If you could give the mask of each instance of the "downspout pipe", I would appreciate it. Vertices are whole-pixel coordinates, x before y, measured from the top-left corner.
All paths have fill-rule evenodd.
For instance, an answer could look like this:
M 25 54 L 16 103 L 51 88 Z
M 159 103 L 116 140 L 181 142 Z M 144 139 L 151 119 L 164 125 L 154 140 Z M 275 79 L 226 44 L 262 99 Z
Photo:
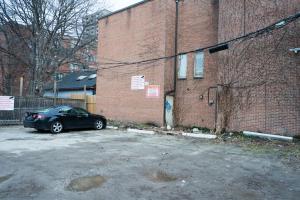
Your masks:
M 174 39 L 175 37 L 174 50 L 174 78 L 173 82 L 174 94 L 174 98 L 176 94 L 177 78 L 177 68 L 178 60 L 177 56 L 178 52 L 178 29 L 179 13 L 179 1 L 181 0 L 175 0 L 176 5 L 176 9 L 175 24 L 175 34 Z
M 164 110 L 163 114 L 164 124 L 166 124 L 165 108 L 166 96 L 173 94 L 174 95 L 174 99 L 173 110 L 175 111 L 175 102 L 177 83 L 177 68 L 178 60 L 177 56 L 178 52 L 178 30 L 179 12 L 179 1 L 181 0 L 175 0 L 176 5 L 175 18 L 175 27 L 174 44 L 174 64 L 173 85 L 173 90 L 171 91 L 166 92 L 164 95 Z M 175 125 L 175 117 L 174 118 L 174 127 Z M 175 116 L 175 113 L 174 114 L 173 116 Z

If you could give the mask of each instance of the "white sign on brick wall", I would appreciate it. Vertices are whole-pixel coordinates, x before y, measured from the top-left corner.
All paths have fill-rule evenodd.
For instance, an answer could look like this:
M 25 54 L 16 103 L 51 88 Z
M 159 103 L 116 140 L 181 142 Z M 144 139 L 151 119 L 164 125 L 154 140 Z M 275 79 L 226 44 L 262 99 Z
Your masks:
M 147 94 L 145 95 L 149 98 L 158 98 L 160 95 L 160 85 L 149 85 L 147 89 Z
M 143 75 L 139 75 L 141 76 L 132 76 L 131 79 L 131 90 L 144 90 L 145 86 L 145 76 Z
M 14 110 L 14 100 L 15 100 L 13 96 L 0 96 L 0 110 L 5 111 Z

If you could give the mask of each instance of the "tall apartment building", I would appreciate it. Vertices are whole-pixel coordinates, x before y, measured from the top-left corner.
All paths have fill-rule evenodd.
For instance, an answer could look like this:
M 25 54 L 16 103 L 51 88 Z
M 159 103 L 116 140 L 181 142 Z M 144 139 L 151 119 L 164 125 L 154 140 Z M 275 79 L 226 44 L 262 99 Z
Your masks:
M 102 17 L 111 13 L 109 10 L 104 9 L 99 11 L 98 11 L 89 15 L 85 16 L 82 20 L 84 31 L 82 37 L 82 41 L 80 42 L 84 43 L 85 48 L 82 49 L 77 53 L 82 55 L 82 59 L 86 59 L 80 63 L 72 62 L 64 65 L 60 67 L 59 71 L 59 75 L 61 79 L 63 75 L 63 74 L 71 72 L 83 70 L 94 69 L 97 67 L 96 51 L 97 47 L 98 35 L 98 20 Z M 68 37 L 65 41 L 65 45 L 70 47 L 72 49 L 75 42 L 76 44 L 77 40 L 76 38 Z
M 100 18 L 107 15 L 111 13 L 109 10 L 104 9 L 102 10 L 101 10 L 86 16 L 83 19 L 83 25 L 85 30 L 85 34 L 83 36 L 83 41 L 85 41 L 95 38 L 95 42 L 93 43 L 97 44 L 98 34 L 99 30 L 98 29 L 98 22 Z

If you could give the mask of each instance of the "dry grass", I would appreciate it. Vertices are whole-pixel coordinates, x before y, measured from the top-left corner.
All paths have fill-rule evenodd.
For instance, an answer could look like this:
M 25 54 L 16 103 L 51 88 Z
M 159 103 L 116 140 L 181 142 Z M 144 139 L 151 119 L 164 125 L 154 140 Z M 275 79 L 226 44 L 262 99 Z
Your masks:
M 229 135 L 225 135 L 220 138 L 215 142 L 218 143 L 222 143 L 236 145 L 242 148 L 246 151 L 256 154 L 265 155 L 270 155 L 275 156 L 279 158 L 285 163 L 292 163 L 298 162 L 300 167 L 300 142 L 294 141 L 296 142 L 290 142 L 264 139 L 249 137 L 244 136 L 238 133 L 237 133 L 230 136 Z

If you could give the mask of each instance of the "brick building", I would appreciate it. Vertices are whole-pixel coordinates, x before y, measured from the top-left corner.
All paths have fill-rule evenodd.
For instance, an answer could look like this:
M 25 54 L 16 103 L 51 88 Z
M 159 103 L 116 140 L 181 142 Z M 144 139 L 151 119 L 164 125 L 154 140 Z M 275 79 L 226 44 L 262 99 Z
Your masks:
M 104 9 L 99 11 L 98 11 L 94 13 L 88 15 L 83 18 L 83 26 L 85 29 L 85 33 L 83 36 L 83 41 L 88 41 L 88 42 L 92 39 L 97 38 L 99 30 L 98 29 L 98 20 L 102 17 L 111 13 L 112 12 L 106 9 Z M 93 42 L 92 46 L 97 46 L 97 39 Z
M 88 45 L 83 45 L 83 47 L 79 46 L 82 44 L 78 44 L 78 47 L 76 47 L 76 52 L 71 61 L 66 62 L 60 65 L 57 71 L 57 74 L 63 76 L 68 73 L 78 71 L 95 69 L 97 65 L 96 56 L 96 50 L 91 48 L 90 49 Z M 74 47 L 78 41 L 78 40 L 79 39 L 68 36 L 66 36 L 63 41 L 64 43 L 64 48 L 67 50 L 74 49 Z
M 1 50 L 0 55 L 0 95 L 9 95 L 18 96 L 20 93 L 20 78 L 23 77 L 23 95 L 25 96 L 33 94 L 30 90 L 30 81 L 32 78 L 32 72 L 33 68 L 29 67 L 31 62 L 31 51 L 28 46 L 30 46 L 21 41 L 20 43 L 20 37 L 15 35 L 12 31 L 9 31 L 7 27 L 2 26 L 0 29 L 0 46 Z M 96 56 L 96 50 L 87 48 L 83 44 L 83 47 L 76 49 L 77 53 L 71 58 L 66 60 L 59 66 L 55 74 L 54 71 L 54 67 L 50 66 L 44 73 L 43 82 L 45 83 L 53 81 L 55 75 L 57 76 L 56 79 L 60 79 L 67 74 L 71 72 L 78 71 L 86 70 L 86 71 L 95 69 L 97 65 L 97 61 L 94 59 Z M 66 36 L 63 41 L 63 45 L 65 52 L 72 50 L 79 39 L 68 36 Z M 30 34 L 28 28 L 23 27 L 20 25 L 18 25 L 21 33 L 29 40 Z
M 18 37 L 16 37 L 14 32 L 10 30 L 9 26 L 2 25 L 0 28 L 0 50 L 1 48 L 0 57 L 0 95 L 19 95 L 20 91 L 20 78 L 23 77 L 24 81 L 23 94 L 29 93 L 29 78 L 27 79 L 26 77 L 30 77 L 30 73 L 29 69 L 26 65 L 28 58 L 27 49 L 22 42 L 18 41 Z M 25 27 L 18 24 L 14 24 L 17 26 L 24 38 L 28 37 L 28 32 Z
M 300 19 L 286 26 L 282 29 L 275 30 L 270 34 L 263 35 L 251 40 L 235 44 L 227 51 L 219 53 L 218 79 L 218 83 L 230 83 L 232 88 L 236 88 L 231 93 L 235 105 L 229 113 L 227 125 L 231 130 L 248 130 L 281 134 L 290 135 L 300 134 L 300 76 L 300 59 L 299 54 L 294 53 L 289 50 L 300 46 Z M 244 35 L 267 26 L 287 17 L 300 12 L 300 0 L 283 0 L 279 1 L 267 0 L 237 1 L 219 0 L 219 20 L 218 41 L 222 42 L 226 40 Z M 240 63 L 235 62 L 242 59 Z M 227 103 L 227 108 L 230 107 Z
M 231 130 L 241 130 L 264 131 L 280 134 L 289 134 L 294 135 L 299 133 L 300 116 L 299 111 L 299 78 L 294 71 L 287 71 L 286 75 L 292 81 L 290 85 L 274 84 L 278 78 L 276 74 L 266 76 L 275 78 L 262 82 L 259 86 L 251 85 L 251 91 L 243 89 L 243 95 L 239 96 L 238 86 L 246 86 L 243 81 L 237 83 L 231 80 L 227 83 L 227 77 L 234 79 L 237 71 L 241 68 L 245 71 L 241 75 L 253 81 L 252 76 L 260 77 L 260 71 L 247 69 L 248 66 L 264 66 L 267 71 L 277 71 L 266 68 L 272 66 L 272 69 L 282 68 L 285 63 L 289 63 L 293 70 L 298 70 L 299 62 L 299 55 L 289 53 L 288 48 L 299 46 L 299 38 L 295 37 L 299 23 L 297 22 L 290 25 L 288 33 L 282 39 L 293 42 L 274 45 L 282 48 L 281 59 L 276 59 L 276 63 L 265 64 L 265 60 L 271 61 L 267 55 L 253 64 L 253 58 L 248 59 L 243 55 L 241 60 L 249 60 L 249 63 L 244 63 L 237 66 L 233 64 L 239 58 L 232 49 L 238 50 L 247 45 L 234 43 L 228 51 L 212 54 L 206 51 L 178 55 L 176 70 L 176 88 L 174 92 L 174 58 L 170 57 L 175 54 L 175 39 L 176 5 L 174 0 L 147 0 L 111 14 L 98 20 L 100 30 L 98 48 L 98 59 L 101 63 L 98 71 L 97 90 L 97 112 L 115 120 L 140 122 L 145 123 L 150 122 L 158 125 L 171 124 L 173 120 L 177 125 L 215 128 L 217 123 L 228 114 L 226 118 L 226 127 Z M 234 1 L 226 0 L 185 0 L 179 2 L 177 52 L 181 53 L 212 45 L 232 38 L 237 37 L 266 26 L 280 19 L 299 12 L 299 0 L 282 1 L 279 5 L 270 0 L 254 0 L 250 4 L 243 0 Z M 222 106 L 228 96 L 223 97 L 221 91 L 218 100 L 216 96 L 216 85 L 232 83 L 231 97 L 244 103 L 245 93 L 252 94 L 250 99 L 257 100 L 244 106 L 241 102 L 238 106 L 227 106 L 235 108 L 227 112 L 226 107 Z M 263 49 L 273 46 L 265 36 L 260 38 L 246 51 L 245 55 L 268 54 Z M 277 92 L 283 103 L 279 106 L 274 102 L 266 106 L 267 99 L 280 99 L 273 96 Z M 128 65 L 124 63 L 150 59 L 159 57 L 168 57 L 164 59 Z M 281 95 L 282 87 L 291 92 Z M 271 55 L 278 58 L 278 51 L 272 51 Z M 274 41 L 281 34 L 277 34 L 271 39 Z M 262 88 L 269 87 L 266 91 L 262 93 Z M 264 40 L 266 46 L 261 46 Z M 234 75 L 227 76 L 228 72 Z

